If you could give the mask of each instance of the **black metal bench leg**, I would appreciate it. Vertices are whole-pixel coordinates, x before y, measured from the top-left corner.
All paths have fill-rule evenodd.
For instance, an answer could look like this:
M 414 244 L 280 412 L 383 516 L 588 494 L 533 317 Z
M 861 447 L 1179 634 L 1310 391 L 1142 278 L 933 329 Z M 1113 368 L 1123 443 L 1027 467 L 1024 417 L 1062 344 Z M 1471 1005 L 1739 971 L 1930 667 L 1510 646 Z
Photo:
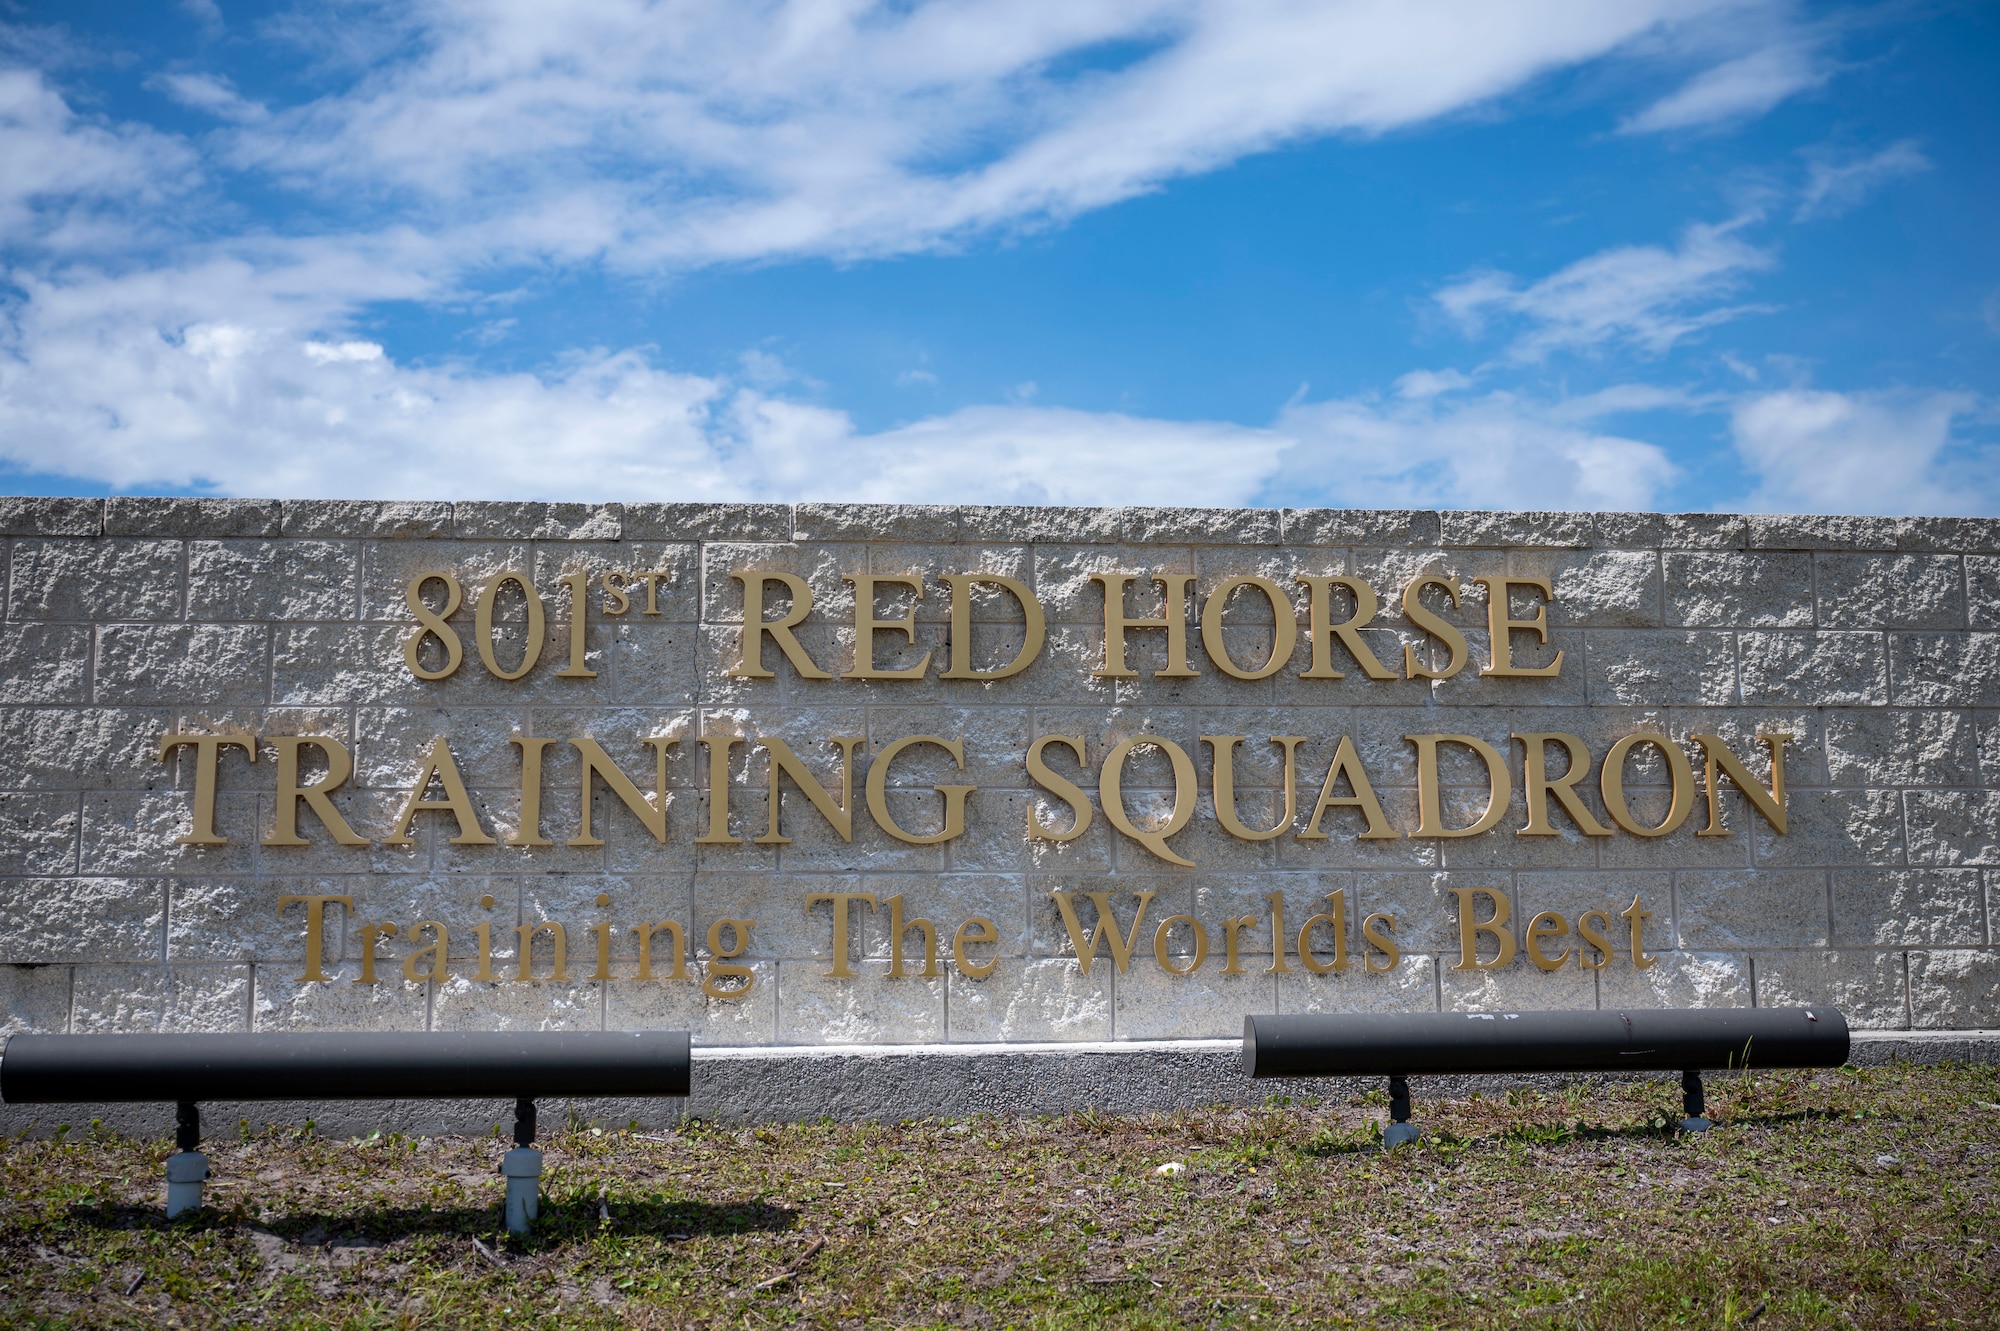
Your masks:
M 543 1155 L 532 1147 L 536 1129 L 536 1108 L 533 1099 L 524 1097 L 517 1100 L 514 1133 L 515 1148 L 503 1156 L 501 1171 L 506 1178 L 505 1224 L 510 1234 L 525 1235 L 538 1215 L 539 1185 Z
M 1706 1131 L 1714 1125 L 1705 1115 L 1705 1095 L 1700 1070 L 1690 1069 L 1682 1072 L 1683 1103 L 1685 1116 L 1678 1126 L 1682 1131 L 1693 1132 Z
M 203 1184 L 208 1175 L 206 1158 L 200 1151 L 200 1124 L 198 1106 L 191 1102 L 181 1102 L 176 1109 L 176 1151 L 166 1162 L 167 1190 L 166 1215 L 169 1220 L 188 1210 L 199 1209 L 202 1205 Z
M 1384 1148 L 1390 1148 L 1417 1140 L 1422 1130 L 1409 1122 L 1411 1114 L 1411 1102 L 1406 1078 L 1401 1075 L 1392 1075 L 1389 1080 L 1390 1112 L 1391 1123 L 1384 1133 L 1383 1138 Z

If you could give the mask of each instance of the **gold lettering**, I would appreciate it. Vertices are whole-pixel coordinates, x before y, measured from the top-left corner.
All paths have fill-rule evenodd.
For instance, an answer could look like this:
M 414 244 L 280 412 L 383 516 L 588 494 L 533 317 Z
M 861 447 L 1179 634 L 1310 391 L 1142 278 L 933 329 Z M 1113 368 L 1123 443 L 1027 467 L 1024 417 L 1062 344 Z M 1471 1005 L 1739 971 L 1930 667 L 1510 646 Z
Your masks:
M 1635 894 L 1633 902 L 1620 916 L 1628 922 L 1630 931 L 1630 942 L 1633 964 L 1636 969 L 1646 969 L 1656 965 L 1657 957 L 1646 955 L 1644 951 L 1643 932 L 1644 922 L 1652 917 L 1652 913 L 1642 910 L 1639 897 Z
M 1330 809 L 1351 807 L 1361 811 L 1366 823 L 1366 830 L 1359 834 L 1358 839 L 1398 839 L 1399 835 L 1390 825 L 1361 763 L 1351 737 L 1343 736 L 1330 765 L 1319 796 L 1305 831 L 1299 834 L 1299 840 L 1327 839 L 1328 834 L 1320 830 L 1321 818 Z M 1338 782 L 1344 775 L 1354 793 L 1348 798 L 1334 794 Z
M 1675 830 L 1686 820 L 1693 807 L 1693 773 L 1684 752 L 1665 734 L 1639 732 L 1619 739 L 1608 752 L 1600 773 L 1600 791 L 1608 813 L 1619 827 L 1632 834 L 1644 837 L 1663 836 Z M 1669 810 L 1659 825 L 1650 828 L 1637 821 L 1631 812 L 1625 795 L 1624 770 L 1628 756 L 1635 747 L 1645 744 L 1653 745 L 1665 758 L 1671 777 L 1671 802 Z
M 412 675 L 420 680 L 433 681 L 448 677 L 458 670 L 463 661 L 463 649 L 459 637 L 446 621 L 463 604 L 462 586 L 449 572 L 428 571 L 416 575 L 406 586 L 405 597 L 407 606 L 420 625 L 404 643 L 404 660 Z M 425 636 L 435 636 L 445 653 L 445 663 L 440 670 L 428 671 L 421 665 L 420 648 Z M 443 581 L 448 591 L 442 613 L 433 612 L 422 598 L 422 588 L 431 580 Z
M 571 979 L 566 970 L 566 933 L 561 922 L 544 921 L 516 926 L 519 947 L 517 983 L 532 981 L 531 964 L 533 939 L 544 931 L 548 932 L 552 941 L 554 962 L 549 979 L 556 982 L 567 982 Z
M 1786 834 L 1787 818 L 1782 746 L 1794 736 L 1786 732 L 1757 735 L 1771 755 L 1771 783 L 1768 794 L 1718 735 L 1699 734 L 1692 737 L 1702 746 L 1705 757 L 1705 783 L 1708 806 L 1708 826 L 1698 832 L 1697 836 L 1726 836 L 1731 832 L 1720 824 L 1718 770 L 1729 777 L 1777 833 Z
M 569 663 L 557 673 L 559 678 L 597 678 L 597 672 L 587 669 L 588 573 L 578 571 L 564 575 L 560 580 L 570 590 L 570 606 Z
M 1405 589 L 1402 602 L 1406 618 L 1415 626 L 1447 645 L 1450 654 L 1446 668 L 1439 670 L 1418 660 L 1415 644 L 1405 644 L 1405 678 L 1448 679 L 1460 672 L 1469 659 L 1470 649 L 1466 639 L 1457 628 L 1421 604 L 1420 595 L 1429 586 L 1437 586 L 1445 591 L 1454 609 L 1460 602 L 1460 585 L 1457 578 L 1434 575 L 1423 575 L 1414 579 Z
M 647 571 L 633 574 L 633 577 L 644 581 L 646 588 L 646 608 L 643 614 L 649 616 L 657 616 L 661 614 L 657 604 L 657 589 L 662 580 L 672 586 L 677 575 L 670 571 Z
M 1503 756 L 1489 744 L 1473 736 L 1458 734 L 1416 734 L 1403 736 L 1418 749 L 1419 827 L 1408 835 L 1412 837 L 1458 838 L 1480 834 L 1496 826 L 1504 815 L 1511 797 L 1511 776 Z M 1487 769 L 1489 785 L 1489 803 L 1479 819 L 1465 828 L 1447 829 L 1443 822 L 1437 748 L 1442 743 L 1454 743 L 1471 749 L 1481 757 Z
M 307 839 L 299 835 L 297 824 L 298 802 L 303 799 L 340 846 L 367 846 L 371 842 L 355 833 L 329 799 L 329 793 L 343 784 L 353 773 L 352 757 L 344 743 L 329 736 L 273 736 L 266 739 L 276 749 L 277 785 L 273 835 L 260 843 L 267 847 L 309 845 Z M 314 745 L 325 755 L 328 770 L 322 781 L 309 785 L 300 784 L 300 752 L 304 745 Z
M 1590 911 L 1582 914 L 1577 921 L 1577 931 L 1583 943 L 1596 952 L 1596 960 L 1591 959 L 1585 946 L 1578 946 L 1577 953 L 1580 968 L 1589 970 L 1602 969 L 1609 964 L 1615 952 L 1606 935 L 1611 926 L 1608 914 L 1602 911 Z
M 1490 665 L 1478 672 L 1482 676 L 1547 678 L 1558 676 L 1565 655 L 1560 649 L 1548 665 L 1539 667 L 1518 666 L 1512 661 L 1510 636 L 1512 631 L 1530 631 L 1537 634 L 1539 642 L 1545 645 L 1550 641 L 1546 607 L 1555 600 L 1548 578 L 1480 576 L 1472 580 L 1487 590 L 1490 646 Z M 1521 620 L 1511 618 L 1510 595 L 1515 586 L 1537 590 L 1544 600 L 1531 619 Z
M 656 793 L 654 801 L 649 801 L 613 761 L 595 739 L 585 737 L 570 740 L 581 759 L 580 782 L 580 831 L 566 843 L 571 847 L 598 847 L 606 843 L 594 835 L 592 815 L 593 775 L 602 778 L 605 784 L 662 844 L 666 842 L 667 792 L 665 782 L 668 750 L 679 742 L 675 737 L 647 737 L 642 742 L 656 750 Z
M 1516 952 L 1516 941 L 1512 932 L 1504 927 L 1511 916 L 1511 904 L 1503 892 L 1485 888 L 1452 888 L 1452 892 L 1458 899 L 1458 912 L 1461 940 L 1461 958 L 1455 970 L 1489 970 L 1503 968 L 1513 960 Z M 1492 962 L 1480 962 L 1477 957 L 1478 935 L 1483 932 L 1494 936 L 1499 953 Z M 1476 898 L 1482 894 L 1494 902 L 1493 915 L 1484 921 L 1476 919 Z
M 695 840 L 698 845 L 742 845 L 743 839 L 729 834 L 730 802 L 729 754 L 732 748 L 743 741 L 739 737 L 723 735 L 703 735 L 698 742 L 708 749 L 708 788 L 709 818 L 707 831 Z
M 1599 824 L 1575 790 L 1576 784 L 1589 772 L 1591 761 L 1587 748 L 1578 736 L 1558 732 L 1513 734 L 1523 745 L 1525 798 L 1528 817 L 1526 825 L 1517 831 L 1517 835 L 1561 835 L 1548 822 L 1547 797 L 1551 792 L 1582 833 L 1588 836 L 1610 836 L 1613 832 Z M 1561 743 L 1568 756 L 1567 768 L 1561 777 L 1551 779 L 1546 775 L 1545 745 L 1550 742 Z
M 907 978 L 903 947 L 906 930 L 914 928 L 920 932 L 924 940 L 924 967 L 919 978 L 933 978 L 940 974 L 937 964 L 939 935 L 936 925 L 929 919 L 920 917 L 904 922 L 904 897 L 900 893 L 887 899 L 891 920 L 891 966 L 886 978 Z
M 832 676 L 814 664 L 792 631 L 806 620 L 813 606 L 812 592 L 803 579 L 793 574 L 774 571 L 732 572 L 731 577 L 743 584 L 742 652 L 738 664 L 727 671 L 730 677 L 770 679 L 776 676 L 762 665 L 764 637 L 769 636 L 802 679 L 829 680 Z M 782 618 L 767 621 L 763 618 L 766 583 L 774 581 L 781 583 L 790 594 L 790 608 Z
M 298 978 L 298 982 L 326 982 L 329 978 L 323 971 L 323 935 L 325 906 L 331 901 L 352 912 L 352 896 L 345 894 L 321 894 L 317 895 L 281 895 L 278 904 L 280 914 L 292 904 L 303 903 L 306 907 L 306 960 L 305 973 Z
M 1385 973 L 1395 970 L 1400 963 L 1401 952 L 1392 936 L 1397 922 L 1392 914 L 1376 913 L 1368 916 L 1363 920 L 1361 932 L 1364 940 L 1364 970 L 1370 973 Z M 1375 966 L 1373 952 L 1379 952 L 1385 959 L 1385 965 Z M 1376 929 L 1376 921 L 1382 921 L 1386 926 L 1386 932 Z
M 432 930 L 433 942 L 406 955 L 402 964 L 402 973 L 410 983 L 442 983 L 449 978 L 447 969 L 448 931 L 441 921 L 421 921 L 408 927 L 405 937 L 412 943 L 421 942 L 421 930 Z M 421 968 L 418 963 L 428 957 L 433 964 L 427 968 Z
M 1162 921 L 1156 929 L 1154 939 L 1154 952 L 1157 963 L 1162 970 L 1173 976 L 1184 978 L 1196 972 L 1205 961 L 1209 948 L 1209 939 L 1205 927 L 1193 916 L 1183 914 L 1169 917 Z M 1170 931 L 1175 923 L 1186 923 L 1193 932 L 1194 954 L 1191 962 L 1186 969 L 1178 969 L 1171 964 L 1169 951 Z
M 1019 580 L 995 574 L 943 574 L 940 579 L 951 587 L 950 625 L 952 658 L 951 668 L 940 675 L 940 679 L 995 680 L 1010 677 L 1024 670 L 1037 658 L 1045 643 L 1046 623 L 1043 608 L 1033 592 Z M 971 588 L 978 584 L 996 585 L 1008 591 L 1022 607 L 1024 618 L 1024 639 L 1020 651 L 1008 665 L 989 671 L 976 670 L 972 665 L 972 617 Z
M 544 606 L 532 582 L 525 574 L 509 571 L 495 575 L 487 584 L 476 603 L 475 616 L 476 645 L 483 663 L 490 673 L 501 680 L 512 681 L 525 677 L 537 662 L 545 642 L 546 631 Z M 511 581 L 521 588 L 525 599 L 527 618 L 527 634 L 520 665 L 511 672 L 503 670 L 498 663 L 494 638 L 494 618 L 500 587 Z
M 1283 892 L 1275 891 L 1265 895 L 1265 899 L 1270 912 L 1271 935 L 1273 942 L 1273 961 L 1266 974 L 1290 973 L 1290 968 L 1286 961 L 1286 929 Z
M 629 576 L 624 571 L 613 570 L 602 573 L 601 586 L 609 602 L 603 606 L 603 614 L 608 617 L 619 617 L 629 612 L 631 603 L 628 592 Z
M 964 921 L 954 933 L 952 948 L 954 964 L 960 972 L 971 979 L 979 980 L 990 976 L 999 963 L 997 955 L 983 964 L 971 962 L 966 953 L 967 944 L 995 944 L 1000 940 L 996 925 L 990 919 L 975 917 Z
M 1040 823 L 1032 806 L 1028 812 L 1028 836 L 1033 839 L 1067 842 L 1083 835 L 1092 821 L 1093 813 L 1088 797 L 1080 787 L 1053 772 L 1042 756 L 1044 748 L 1053 743 L 1069 747 L 1082 765 L 1085 757 L 1085 741 L 1081 736 L 1045 735 L 1033 741 L 1027 755 L 1027 769 L 1031 778 L 1044 788 L 1065 801 L 1072 811 L 1073 821 L 1068 832 L 1053 832 Z
M 613 928 L 608 920 L 592 924 L 588 930 L 596 942 L 596 969 L 589 978 L 596 981 L 607 981 L 614 978 L 610 968 L 610 945 Z M 599 906 L 608 904 L 608 898 L 601 894 L 598 899 Z
M 1110 892 L 1086 892 L 1097 908 L 1096 921 L 1087 937 L 1084 933 L 1073 905 L 1074 893 L 1058 890 L 1048 894 L 1056 902 L 1083 974 L 1087 976 L 1100 944 L 1108 939 L 1110 952 L 1118 974 L 1125 972 L 1141 929 L 1147 906 L 1156 894 L 1152 891 L 1133 891 L 1138 904 L 1130 932 L 1122 936 L 1110 904 Z
M 805 767 L 784 740 L 773 738 L 760 738 L 756 743 L 770 754 L 768 785 L 769 831 L 755 839 L 756 844 L 790 845 L 792 840 L 781 832 L 780 774 L 787 775 L 844 842 L 852 842 L 852 790 L 855 747 L 864 742 L 861 736 L 832 736 L 829 741 L 841 750 L 841 802 L 836 806 L 827 790 Z
M 236 734 L 194 735 L 169 734 L 161 737 L 158 758 L 164 762 L 179 748 L 189 745 L 196 750 L 192 823 L 188 834 L 177 838 L 177 843 L 184 845 L 226 845 L 229 841 L 216 830 L 215 820 L 220 752 L 227 747 L 241 748 L 253 764 L 257 759 L 257 736 Z
M 1188 665 L 1185 608 L 1187 590 L 1195 574 L 1156 574 L 1150 579 L 1163 587 L 1163 617 L 1158 619 L 1128 619 L 1125 612 L 1126 585 L 1137 575 L 1122 573 L 1090 574 L 1090 580 L 1101 583 L 1104 590 L 1105 647 L 1103 667 L 1092 671 L 1093 677 L 1132 678 L 1138 674 L 1125 663 L 1125 632 L 1129 629 L 1164 629 L 1167 634 L 1167 667 L 1154 673 L 1154 678 L 1191 678 L 1199 674 Z
M 1254 929 L 1259 921 L 1256 915 L 1232 916 L 1225 916 L 1220 925 L 1224 931 L 1226 960 L 1222 973 L 1228 975 L 1239 975 L 1245 973 L 1240 964 L 1240 934 L 1243 929 Z
M 1284 796 L 1282 817 L 1269 829 L 1261 832 L 1254 831 L 1242 823 L 1238 814 L 1233 767 L 1234 750 L 1245 736 L 1200 736 L 1200 742 L 1209 744 L 1213 752 L 1212 786 L 1217 820 L 1230 834 L 1247 841 L 1262 841 L 1278 837 L 1291 826 L 1295 817 L 1295 763 L 1297 746 L 1304 742 L 1304 736 L 1273 736 L 1269 742 L 1282 746 L 1284 753 Z
M 883 680 L 913 680 L 922 678 L 930 662 L 930 651 L 914 666 L 897 670 L 879 670 L 874 663 L 874 640 L 876 632 L 884 630 L 902 632 L 913 647 L 916 641 L 914 604 L 907 616 L 885 620 L 875 617 L 875 599 L 877 586 L 884 583 L 905 585 L 915 590 L 915 599 L 920 602 L 924 593 L 921 578 L 905 575 L 847 575 L 844 579 L 855 587 L 855 635 L 853 668 L 842 677 L 848 679 Z
M 920 836 L 909 833 L 894 821 L 888 806 L 886 783 L 891 762 L 906 748 L 925 743 L 942 748 L 954 758 L 960 771 L 964 770 L 964 746 L 962 740 L 949 740 L 927 735 L 914 735 L 899 739 L 886 746 L 871 764 L 865 782 L 866 801 L 872 816 L 880 827 L 898 840 L 915 845 L 939 844 L 961 835 L 965 829 L 965 801 L 976 788 L 968 785 L 933 786 L 944 798 L 942 830 L 935 834 Z
M 506 842 L 511 847 L 546 847 L 554 844 L 542 835 L 541 824 L 542 779 L 545 750 L 558 741 L 551 738 L 515 736 L 508 741 L 521 749 L 522 772 L 519 826 L 514 837 Z
M 1560 954 L 1553 958 L 1548 957 L 1542 950 L 1541 944 L 1544 939 L 1562 938 L 1569 934 L 1569 926 L 1565 917 L 1558 912 L 1544 911 L 1535 915 L 1530 922 L 1525 937 L 1525 950 L 1530 961 L 1538 968 L 1546 972 L 1558 970 L 1569 958 L 1571 949 L 1566 946 Z
M 401 927 L 392 922 L 381 922 L 362 925 L 358 931 L 360 944 L 361 962 L 360 972 L 354 982 L 371 985 L 377 984 L 376 964 L 379 958 L 376 950 L 378 941 L 383 938 L 394 939 L 398 934 Z
M 414 818 L 419 812 L 449 812 L 454 818 L 460 833 L 449 840 L 454 845 L 491 845 L 494 840 L 485 834 L 446 739 L 441 736 L 435 741 L 392 833 L 382 844 L 392 846 L 407 846 L 414 843 L 408 833 Z M 443 786 L 446 798 L 439 802 L 424 799 L 434 778 Z
M 1192 817 L 1197 799 L 1195 771 L 1191 759 L 1176 743 L 1158 736 L 1142 735 L 1119 741 L 1106 757 L 1100 774 L 1099 799 L 1108 821 L 1118 830 L 1139 843 L 1160 858 L 1184 867 L 1194 867 L 1193 862 L 1177 854 L 1166 845 L 1166 838 L 1180 831 Z M 1175 781 L 1175 801 L 1169 818 L 1159 828 L 1143 829 L 1133 822 L 1122 801 L 1122 769 L 1133 750 L 1146 744 L 1159 749 L 1169 758 Z
M 492 955 L 491 922 L 482 920 L 473 927 L 478 941 L 479 970 L 473 978 L 477 982 L 498 982 L 499 977 L 492 970 Z M 490 895 L 482 895 L 480 902 L 481 908 L 492 910 L 496 900 Z
M 1326 896 L 1333 908 L 1330 912 L 1316 914 L 1308 918 L 1300 927 L 1297 938 L 1297 951 L 1301 962 L 1309 972 L 1316 975 L 1345 970 L 1349 967 L 1347 943 L 1345 897 L 1344 889 L 1338 889 Z M 1329 924 L 1334 931 L 1335 945 L 1334 960 L 1330 963 L 1320 963 L 1312 945 L 1312 930 L 1319 924 Z
M 684 930 L 677 920 L 664 920 L 635 926 L 633 932 L 638 935 L 639 953 L 639 967 L 635 978 L 643 981 L 656 978 L 652 970 L 652 941 L 655 934 L 664 930 L 671 939 L 673 950 L 673 968 L 667 979 L 684 980 L 688 978 L 685 968 L 686 947 Z
M 733 962 L 749 947 L 754 921 L 735 919 L 717 919 L 706 932 L 710 957 L 706 964 L 702 990 L 706 996 L 718 999 L 744 998 L 754 989 L 756 981 L 754 970 L 749 966 Z M 725 928 L 732 930 L 732 946 L 726 950 L 721 946 L 720 935 Z M 740 978 L 743 982 L 740 987 L 724 988 L 719 981 Z
M 874 893 L 841 893 L 811 894 L 806 898 L 805 909 L 809 918 L 814 906 L 822 902 L 830 903 L 832 918 L 832 943 L 833 969 L 826 974 L 826 978 L 854 978 L 855 974 L 850 965 L 850 906 L 855 903 L 865 903 L 872 911 L 878 907 Z
M 1201 631 L 1204 648 L 1211 661 L 1228 676 L 1243 680 L 1265 679 L 1283 668 L 1291 658 L 1297 638 L 1296 611 L 1285 592 L 1269 579 L 1251 575 L 1239 575 L 1226 578 L 1213 589 L 1204 605 L 1201 618 Z M 1264 665 L 1254 670 L 1246 670 L 1238 666 L 1229 655 L 1224 637 L 1223 614 L 1229 597 L 1238 587 L 1253 587 L 1265 596 L 1273 613 L 1274 633 L 1271 651 Z
M 1332 667 L 1332 640 L 1336 637 L 1369 678 L 1376 680 L 1396 680 L 1395 673 L 1382 665 L 1360 633 L 1376 616 L 1379 606 L 1376 594 L 1366 582 L 1356 578 L 1336 576 L 1302 575 L 1296 580 L 1309 587 L 1311 666 L 1299 677 L 1309 679 L 1344 679 L 1345 675 Z M 1339 624 L 1331 623 L 1331 589 L 1334 585 L 1347 589 L 1355 601 L 1354 614 Z

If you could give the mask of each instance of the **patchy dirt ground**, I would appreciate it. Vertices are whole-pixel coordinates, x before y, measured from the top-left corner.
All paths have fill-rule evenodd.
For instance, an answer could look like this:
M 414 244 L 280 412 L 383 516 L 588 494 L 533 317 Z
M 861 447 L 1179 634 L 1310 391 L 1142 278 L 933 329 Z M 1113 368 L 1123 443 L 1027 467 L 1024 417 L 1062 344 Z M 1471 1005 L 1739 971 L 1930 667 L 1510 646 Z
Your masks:
M 1086 1113 L 1063 1118 L 640 1133 L 584 1130 L 547 1134 L 544 1221 L 526 1243 L 500 1237 L 499 1140 L 375 1138 L 343 1142 L 295 1132 L 211 1140 L 210 1208 L 170 1224 L 160 1217 L 167 1140 L 134 1141 L 77 1129 L 59 1139 L 0 1142 L 0 1328 L 235 1327 L 1222 1326 L 1879 1327 L 2000 1325 L 2000 1069 L 1896 1068 L 1769 1077 L 1711 1087 L 1716 1132 L 1677 1137 L 1677 1085 L 1625 1085 L 1417 1106 L 1425 1140 L 1386 1154 L 1378 1150 L 1382 1098 L 1125 1119 Z

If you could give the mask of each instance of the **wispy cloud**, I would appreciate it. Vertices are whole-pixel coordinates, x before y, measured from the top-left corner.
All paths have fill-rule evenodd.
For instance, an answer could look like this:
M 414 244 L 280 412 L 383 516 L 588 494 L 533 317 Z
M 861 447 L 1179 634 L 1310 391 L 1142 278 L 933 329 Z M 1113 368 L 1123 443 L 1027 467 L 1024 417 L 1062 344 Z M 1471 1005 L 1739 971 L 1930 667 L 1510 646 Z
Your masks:
M 259 124 L 269 119 L 269 111 L 262 105 L 243 98 L 225 77 L 199 73 L 165 73 L 147 80 L 147 86 L 166 95 L 180 104 L 230 122 L 247 125 Z
M 1887 182 L 1932 170 L 1932 164 L 1915 140 L 1904 140 L 1868 155 L 1840 160 L 1822 153 L 1809 162 L 1808 179 L 1794 215 L 1795 222 L 1835 216 L 1854 208 Z
M 1731 427 L 1736 450 L 1760 482 L 1746 506 L 1768 510 L 1867 513 L 1991 513 L 2000 503 L 2000 450 L 1953 439 L 1955 422 L 1979 408 L 1978 398 L 1961 392 L 1844 393 L 1795 389 L 1747 397 L 1733 412 Z
M 1751 118 L 1765 113 L 1789 97 L 1825 83 L 1833 71 L 1815 43 L 1789 35 L 1766 46 L 1716 64 L 1621 124 L 1621 132 L 1633 134 L 1692 129 Z
M 1622 246 L 1591 255 L 1526 286 L 1510 273 L 1477 273 L 1437 292 L 1436 302 L 1469 335 L 1479 335 L 1495 320 L 1523 326 L 1509 347 L 1511 359 L 1536 362 L 1555 350 L 1602 351 L 1622 344 L 1656 356 L 1701 330 L 1758 310 L 1763 307 L 1717 305 L 1716 301 L 1740 288 L 1748 275 L 1773 266 L 1773 254 L 1748 243 L 1736 234 L 1756 219 L 1747 215 L 1722 224 L 1689 226 L 1677 247 Z

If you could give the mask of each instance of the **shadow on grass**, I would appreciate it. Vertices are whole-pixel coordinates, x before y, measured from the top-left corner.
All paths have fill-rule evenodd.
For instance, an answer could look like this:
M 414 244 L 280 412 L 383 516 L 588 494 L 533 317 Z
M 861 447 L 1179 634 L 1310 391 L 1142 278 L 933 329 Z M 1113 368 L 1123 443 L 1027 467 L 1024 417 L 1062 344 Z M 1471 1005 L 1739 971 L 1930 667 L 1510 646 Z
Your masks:
M 208 1208 L 169 1222 L 158 1207 L 80 1203 L 68 1209 L 67 1218 L 75 1226 L 104 1230 L 165 1229 L 180 1233 L 235 1232 L 251 1224 L 288 1240 L 318 1243 L 362 1236 L 382 1242 L 415 1236 L 492 1235 L 502 1227 L 502 1207 L 367 1207 L 340 1211 L 295 1210 L 266 1223 L 240 1207 L 222 1210 Z M 621 1236 L 671 1239 L 737 1235 L 755 1231 L 778 1232 L 796 1229 L 800 1218 L 794 1209 L 762 1202 L 708 1202 L 686 1200 L 657 1202 L 619 1202 L 612 1207 L 613 1227 Z M 538 1243 L 588 1238 L 603 1228 L 595 1200 L 557 1204 L 544 1201 L 532 1235 Z

